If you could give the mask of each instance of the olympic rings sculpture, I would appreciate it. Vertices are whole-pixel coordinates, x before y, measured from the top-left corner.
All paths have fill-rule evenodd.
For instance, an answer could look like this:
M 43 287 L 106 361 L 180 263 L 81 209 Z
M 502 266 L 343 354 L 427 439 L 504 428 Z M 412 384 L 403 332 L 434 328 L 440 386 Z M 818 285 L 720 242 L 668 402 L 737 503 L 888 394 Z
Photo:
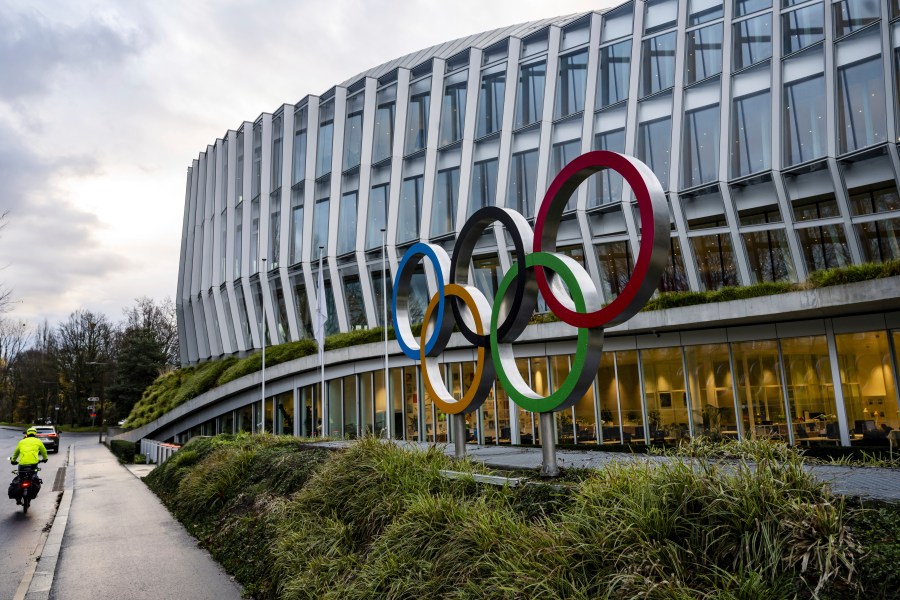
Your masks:
M 452 259 L 442 247 L 418 241 L 402 257 L 393 286 L 392 319 L 400 349 L 410 358 L 421 361 L 424 387 L 437 406 L 447 414 L 470 413 L 482 406 L 497 378 L 509 397 L 523 409 L 539 413 L 560 411 L 570 407 L 590 389 L 601 360 L 604 327 L 626 322 L 643 307 L 655 291 L 667 261 L 670 231 L 668 203 L 660 183 L 648 166 L 633 157 L 609 151 L 591 151 L 572 160 L 553 180 L 541 204 L 533 231 L 524 216 L 514 210 L 491 206 L 476 211 L 461 228 Z M 634 269 L 623 291 L 604 307 L 601 295 L 588 272 L 573 258 L 554 252 L 562 215 L 568 200 L 585 179 L 606 168 L 621 174 L 636 197 L 640 216 L 640 246 Z M 538 294 L 560 320 L 578 329 L 576 350 L 570 373 L 549 396 L 541 396 L 524 380 L 515 363 L 512 343 L 524 331 L 537 305 Z M 489 301 L 479 289 L 469 283 L 469 266 L 476 244 L 485 228 L 495 223 L 503 225 L 514 247 L 514 264 L 501 280 L 494 298 Z M 446 387 L 437 358 L 449 343 L 455 325 L 477 352 L 474 380 L 458 400 Z M 417 264 L 426 259 L 432 264 L 439 290 L 428 302 L 420 337 L 413 336 L 409 312 L 412 275 Z

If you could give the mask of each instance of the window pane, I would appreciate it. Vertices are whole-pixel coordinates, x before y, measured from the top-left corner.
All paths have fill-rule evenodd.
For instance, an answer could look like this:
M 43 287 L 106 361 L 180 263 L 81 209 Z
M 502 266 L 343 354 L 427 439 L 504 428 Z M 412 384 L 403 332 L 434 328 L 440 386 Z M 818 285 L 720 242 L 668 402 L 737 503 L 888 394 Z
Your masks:
M 421 218 L 421 209 L 423 177 L 418 176 L 403 180 L 402 186 L 397 229 L 397 242 L 406 242 L 418 238 L 419 225 Z
M 259 261 L 259 243 L 260 237 L 259 233 L 260 223 L 260 200 L 257 198 L 251 201 L 251 220 L 250 243 L 250 254 L 249 259 L 251 276 L 259 271 L 258 259 Z
M 389 183 L 371 187 L 367 218 L 366 241 L 366 250 L 380 247 L 383 243 L 381 230 L 386 228 L 387 217 L 386 219 L 389 188 Z
M 834 13 L 835 37 L 839 37 L 850 33 L 864 27 L 880 18 L 880 8 L 878 0 L 844 0 L 833 5 Z
M 316 166 L 316 179 L 331 172 L 333 143 L 333 136 L 334 102 L 328 102 L 321 107 L 319 117 L 318 143 L 317 147 Z
M 835 335 L 848 428 L 851 438 L 865 441 L 884 440 L 890 430 L 900 427 L 894 376 L 886 331 L 871 332 Z
M 507 196 L 507 206 L 519 212 L 527 218 L 533 217 L 536 203 L 536 182 L 538 155 L 537 149 L 513 154 L 510 169 L 509 186 Z
M 824 6 L 821 3 L 799 9 L 783 15 L 783 50 L 784 54 L 792 53 L 824 39 Z
M 715 25 L 692 31 L 687 33 L 686 58 L 687 83 L 693 83 L 722 72 L 723 25 L 720 23 Z
M 795 221 L 803 221 L 835 217 L 841 216 L 836 200 L 832 194 L 828 194 L 822 196 L 793 200 L 792 207 Z
M 644 41 L 642 52 L 641 85 L 641 95 L 646 96 L 669 88 L 674 85 L 676 42 L 676 32 L 671 32 Z
M 641 350 L 640 352 L 650 437 L 652 442 L 662 442 L 688 438 L 690 433 L 682 351 L 680 347 Z
M 789 438 L 781 378 L 781 373 L 777 342 L 766 340 L 731 344 L 735 368 L 734 374 L 745 437 L 756 439 L 777 440 L 786 442 Z
M 367 323 L 360 280 L 358 275 L 349 275 L 344 277 L 343 284 L 349 322 L 351 328 L 364 327 Z
M 633 262 L 629 241 L 621 241 L 597 245 L 597 253 L 600 270 L 601 282 L 605 301 L 609 302 L 621 293 L 630 278 L 633 267 Z
M 771 57 L 772 53 L 772 19 L 771 12 L 763 15 L 743 21 L 734 25 L 734 69 L 741 69 Z
M 390 271 L 386 282 L 380 270 L 374 270 L 371 275 L 375 305 L 375 309 L 378 325 L 382 326 L 384 322 L 385 311 L 390 309 L 384 304 L 385 298 L 385 285 L 391 286 Z M 391 293 L 389 289 L 387 292 L 389 298 Z M 390 320 L 389 315 L 387 320 Z
M 900 219 L 887 219 L 854 225 L 862 248 L 863 258 L 866 262 L 882 262 L 900 258 Z
M 313 236 L 312 245 L 312 252 L 314 261 L 318 259 L 320 251 L 320 247 L 327 246 L 328 236 L 329 208 L 330 203 L 328 197 L 317 201 L 314 208 Z
M 307 133 L 304 122 L 302 128 L 297 128 L 294 133 L 293 152 L 292 179 L 292 184 L 297 184 L 306 178 Z
M 277 343 L 281 344 L 286 342 L 288 338 L 288 330 L 287 309 L 280 277 L 275 276 L 272 280 L 270 288 L 274 301 L 275 307 L 275 323 L 276 327 Z
M 469 207 L 469 216 L 482 207 L 495 205 L 495 200 L 497 180 L 498 159 L 491 159 L 486 161 L 482 161 L 474 164 L 473 168 Z
M 431 237 L 453 232 L 457 205 L 460 169 L 457 167 L 437 172 L 436 185 L 431 223 Z
M 736 439 L 738 434 L 735 411 L 733 382 L 729 359 L 729 353 L 727 344 L 711 344 L 698 346 L 688 346 L 684 348 L 691 399 L 695 435 L 706 435 Z
M 724 6 L 722 2 L 714 0 L 691 0 L 689 8 L 688 19 L 688 26 L 698 25 L 711 20 L 717 19 L 722 17 L 724 13 Z
M 546 73 L 546 63 L 544 61 L 522 66 L 520 70 L 516 102 L 516 109 L 514 127 L 517 128 L 529 125 L 541 119 L 543 108 L 544 89 Z
M 377 97 L 377 106 L 375 114 L 373 152 L 373 162 L 377 163 L 391 156 L 393 149 L 393 143 L 395 108 L 395 101 L 394 96 L 396 92 L 395 88 L 379 91 Z
M 548 175 L 548 185 L 563 168 L 580 154 L 581 144 L 581 139 L 577 139 L 553 145 L 551 149 L 551 163 Z M 576 208 L 577 200 L 577 194 L 573 193 L 566 205 L 565 211 L 573 210 Z
M 326 335 L 332 335 L 339 332 L 339 325 L 333 291 L 330 278 L 324 279 L 327 318 L 325 325 L 325 331 Z M 327 276 L 328 264 L 326 260 L 323 264 Z M 318 272 L 315 275 L 317 281 Z
M 726 286 L 735 286 L 739 284 L 731 241 L 730 234 L 717 234 L 690 238 L 693 252 L 697 267 L 701 288 L 705 291 L 716 290 Z
M 659 287 L 660 291 L 666 292 L 677 291 L 689 291 L 689 285 L 685 268 L 684 259 L 681 251 L 679 239 L 674 236 L 670 238 L 670 247 L 667 265 L 662 277 Z
M 428 125 L 428 119 L 430 103 L 430 93 L 422 93 L 410 97 L 407 116 L 407 129 L 405 143 L 405 155 L 425 148 Z
M 498 131 L 502 125 L 503 101 L 505 86 L 505 69 L 496 72 L 483 74 L 479 95 L 478 116 L 476 130 L 476 137 L 479 138 Z
M 283 159 L 282 155 L 283 139 L 283 115 L 278 115 L 273 118 L 272 126 L 273 130 L 272 137 L 271 185 L 271 190 L 275 191 L 281 188 L 282 182 L 282 169 Z
M 238 280 L 241 276 L 242 254 L 242 233 L 243 211 L 241 207 L 235 209 L 234 219 L 235 217 L 235 230 L 233 254 L 234 256 L 234 278 Z
M 880 56 L 854 65 L 838 69 L 838 134 L 840 151 L 844 153 L 885 142 L 887 137 L 884 77 Z
M 788 398 L 794 430 L 794 439 L 797 444 L 807 444 L 826 439 L 835 439 L 837 435 L 837 419 L 832 376 L 827 343 L 825 336 L 800 337 L 781 340 L 788 393 Z
M 243 131 L 239 131 L 236 137 L 236 160 L 237 164 L 235 170 L 235 183 L 236 205 L 239 205 L 243 200 L 244 194 L 243 181 L 244 159 L 244 135 Z
M 501 279 L 503 275 L 498 256 L 493 254 L 472 258 L 472 267 L 475 286 L 484 294 L 486 298 L 494 298 Z
M 771 0 L 735 0 L 735 16 L 741 16 L 746 15 L 757 11 L 771 7 Z
M 771 230 L 743 233 L 742 236 L 749 260 L 752 283 L 784 281 L 796 281 L 796 274 L 784 229 Z
M 648 34 L 675 26 L 677 17 L 677 12 L 678 4 L 677 0 L 646 0 L 645 34 Z
M 671 137 L 671 117 L 666 117 L 658 120 L 639 124 L 637 157 L 650 167 L 659 180 L 664 190 L 668 189 L 669 179 L 669 168 Z
M 826 151 L 826 104 L 825 83 L 823 74 L 791 84 L 785 85 L 784 133 L 785 160 L 788 165 L 801 163 L 824 156 Z
M 280 262 L 280 244 L 281 222 L 281 199 L 279 194 L 274 194 L 270 199 L 269 237 L 268 268 L 270 270 L 277 269 Z
M 605 169 L 589 178 L 589 186 L 588 207 L 597 206 L 613 202 L 620 202 L 622 198 L 623 182 L 622 176 L 610 169 Z M 607 150 L 617 152 L 624 152 L 625 138 L 625 128 L 617 130 L 601 133 L 595 136 L 594 150 Z
M 600 49 L 600 59 L 597 96 L 597 108 L 602 108 L 609 105 L 614 104 L 627 98 L 630 72 L 631 52 L 631 39 Z
M 732 132 L 731 173 L 732 177 L 738 177 L 769 169 L 771 164 L 771 104 L 770 91 L 766 91 L 734 100 L 734 108 L 732 118 Z
M 311 314 L 305 286 L 303 283 L 303 277 L 301 272 L 291 273 L 291 283 L 293 290 L 297 321 L 300 329 L 300 338 L 307 339 L 313 337 L 312 329 Z
M 442 107 L 439 146 L 443 146 L 460 140 L 463 135 L 464 120 L 466 101 L 467 85 L 465 80 L 452 84 L 448 83 L 445 87 Z
M 343 254 L 355 251 L 356 241 L 357 207 L 357 197 L 358 195 L 356 191 L 342 195 L 338 223 L 338 231 L 337 250 L 338 254 Z
M 363 94 L 358 94 L 348 101 L 344 135 L 344 144 L 343 169 L 347 170 L 358 166 L 360 163 L 362 140 L 362 131 L 364 100 Z
M 617 390 L 622 418 L 623 442 L 628 443 L 641 444 L 645 443 L 645 437 L 641 407 L 642 403 L 641 385 L 638 366 L 637 351 L 615 352 L 618 381 Z
M 685 130 L 683 138 L 683 180 L 683 187 L 687 188 L 717 180 L 718 170 L 719 136 L 719 105 L 714 105 L 686 113 L 685 119 Z
M 257 124 L 253 128 L 252 145 L 251 188 L 251 198 L 257 198 L 261 192 L 261 163 L 262 141 L 262 130 L 261 125 Z
M 850 206 L 851 212 L 854 216 L 898 210 L 900 210 L 900 195 L 896 186 L 890 183 L 889 185 L 866 190 L 850 190 Z
M 798 239 L 807 267 L 808 272 L 847 266 L 851 263 L 843 227 L 842 225 L 828 225 L 801 229 L 797 230 Z
M 587 73 L 588 52 L 586 48 L 585 50 L 565 56 L 560 57 L 554 118 L 560 118 L 584 110 L 584 104 Z
M 304 207 L 301 205 L 292 207 L 291 222 L 291 231 L 290 264 L 295 264 L 301 261 L 303 225 L 303 217 Z

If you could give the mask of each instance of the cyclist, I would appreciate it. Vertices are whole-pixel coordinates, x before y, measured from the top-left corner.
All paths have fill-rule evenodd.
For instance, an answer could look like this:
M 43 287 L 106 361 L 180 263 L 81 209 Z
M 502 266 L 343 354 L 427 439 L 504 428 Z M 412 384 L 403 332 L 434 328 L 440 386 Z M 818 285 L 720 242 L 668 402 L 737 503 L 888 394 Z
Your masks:
M 26 435 L 17 445 L 11 458 L 11 463 L 19 465 L 19 477 L 32 476 L 37 472 L 35 467 L 40 462 L 48 462 L 48 453 L 42 441 L 36 437 L 37 430 L 33 427 L 26 430 Z

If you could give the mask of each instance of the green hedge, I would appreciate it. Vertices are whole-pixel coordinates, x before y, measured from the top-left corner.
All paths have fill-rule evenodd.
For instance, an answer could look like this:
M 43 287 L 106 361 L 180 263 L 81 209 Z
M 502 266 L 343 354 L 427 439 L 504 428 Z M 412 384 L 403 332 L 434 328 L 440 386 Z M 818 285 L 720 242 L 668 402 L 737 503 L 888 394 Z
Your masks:
M 132 463 L 136 454 L 138 454 L 137 443 L 120 440 L 112 440 L 110 443 L 110 451 L 118 458 L 120 462 L 127 463 Z

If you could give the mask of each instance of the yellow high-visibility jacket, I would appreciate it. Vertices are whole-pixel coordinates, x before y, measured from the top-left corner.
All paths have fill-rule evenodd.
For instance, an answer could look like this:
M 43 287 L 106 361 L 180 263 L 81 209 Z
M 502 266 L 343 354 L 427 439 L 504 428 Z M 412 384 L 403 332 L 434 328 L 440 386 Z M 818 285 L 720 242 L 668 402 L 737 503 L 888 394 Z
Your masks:
M 38 464 L 41 458 L 48 459 L 48 453 L 42 441 L 36 437 L 32 436 L 28 436 L 19 441 L 12 455 L 12 460 L 17 461 L 21 465 L 31 465 Z

